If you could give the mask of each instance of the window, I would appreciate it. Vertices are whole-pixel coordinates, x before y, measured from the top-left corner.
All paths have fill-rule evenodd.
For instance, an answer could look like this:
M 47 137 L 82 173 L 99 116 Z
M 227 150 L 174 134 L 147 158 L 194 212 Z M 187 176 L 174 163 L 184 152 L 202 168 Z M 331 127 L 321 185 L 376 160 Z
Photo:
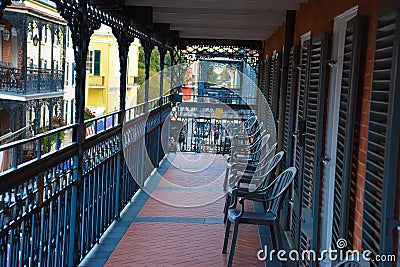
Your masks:
M 93 75 L 98 76 L 100 75 L 100 50 L 95 50 L 94 53 L 94 68 Z
M 75 76 L 76 74 L 75 69 L 75 65 L 76 65 L 74 61 L 72 64 L 72 86 L 76 85 L 75 84 Z
M 66 65 L 66 71 L 65 80 L 65 84 L 68 85 L 69 83 L 69 76 L 70 70 L 69 72 L 70 65 L 69 67 L 69 62 L 67 62 Z
M 90 73 L 91 75 L 93 71 L 93 55 L 94 51 L 93 50 L 89 50 L 88 52 L 86 64 L 86 71 Z
M 86 65 L 86 71 L 93 75 L 98 76 L 100 75 L 100 65 L 101 51 L 99 50 L 89 50 L 88 53 Z

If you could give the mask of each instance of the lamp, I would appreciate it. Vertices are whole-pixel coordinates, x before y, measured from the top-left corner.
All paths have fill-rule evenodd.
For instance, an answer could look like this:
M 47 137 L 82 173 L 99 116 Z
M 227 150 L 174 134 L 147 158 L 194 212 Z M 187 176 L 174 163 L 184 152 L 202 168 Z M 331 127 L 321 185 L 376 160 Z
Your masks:
M 9 32 L 8 28 L 5 28 L 3 31 L 3 32 L 2 36 L 4 41 L 8 41 L 10 37 L 10 30 Z
M 33 38 L 33 45 L 36 46 L 38 45 L 39 37 L 38 39 L 37 33 Z

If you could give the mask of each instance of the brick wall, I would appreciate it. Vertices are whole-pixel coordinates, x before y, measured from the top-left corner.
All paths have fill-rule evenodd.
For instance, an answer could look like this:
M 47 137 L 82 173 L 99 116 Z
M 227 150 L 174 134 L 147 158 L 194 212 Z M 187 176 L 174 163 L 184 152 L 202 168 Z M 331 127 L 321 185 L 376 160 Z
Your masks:
M 374 54 L 376 29 L 377 11 L 381 5 L 391 0 L 363 0 L 359 1 L 351 0 L 311 0 L 307 3 L 301 4 L 299 9 L 296 14 L 294 41 L 295 46 L 300 44 L 300 36 L 309 31 L 311 31 L 312 36 L 317 36 L 325 32 L 333 32 L 333 18 L 358 4 L 359 13 L 365 16 L 368 22 L 367 28 L 365 62 L 363 71 L 364 77 L 362 81 L 362 90 L 360 100 L 362 99 L 361 110 L 361 122 L 360 129 L 359 148 L 358 155 L 355 195 L 354 234 L 353 245 L 355 249 L 361 249 L 362 231 L 362 220 L 363 208 L 364 190 L 366 167 L 366 157 L 368 130 L 370 99 Z M 264 50 L 264 55 L 271 55 L 274 50 L 283 51 L 285 26 L 284 23 L 265 41 Z
M 282 52 L 284 44 L 285 38 L 285 22 L 283 22 L 281 26 L 277 29 L 275 31 L 266 41 L 264 47 L 264 56 L 268 55 L 271 56 L 273 51 L 276 50 L 279 52 Z

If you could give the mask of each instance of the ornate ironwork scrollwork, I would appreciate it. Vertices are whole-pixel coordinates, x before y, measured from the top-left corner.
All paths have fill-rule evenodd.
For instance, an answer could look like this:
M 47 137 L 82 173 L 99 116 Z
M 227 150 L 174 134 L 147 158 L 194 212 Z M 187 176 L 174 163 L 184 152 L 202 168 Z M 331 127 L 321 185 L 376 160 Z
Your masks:
M 113 29 L 113 33 L 117 40 L 119 49 L 120 71 L 120 108 L 121 110 L 125 110 L 126 92 L 126 80 L 127 72 L 128 58 L 129 48 L 135 37 L 131 35 L 128 34 L 128 32 L 127 28 L 126 28 L 120 27 L 122 28 Z M 121 123 L 123 119 L 121 116 Z
M 0 18 L 2 18 L 3 14 L 3 10 L 9 5 L 11 5 L 11 0 L 0 0 Z
M 196 45 L 188 45 L 182 49 L 178 52 L 174 52 L 179 56 L 176 61 L 180 63 L 184 61 L 190 64 L 199 59 L 205 59 L 222 57 L 227 58 L 239 60 L 243 60 L 246 64 L 250 65 L 259 77 L 259 68 L 261 56 L 261 49 L 241 46 L 212 46 L 205 44 L 198 44 Z

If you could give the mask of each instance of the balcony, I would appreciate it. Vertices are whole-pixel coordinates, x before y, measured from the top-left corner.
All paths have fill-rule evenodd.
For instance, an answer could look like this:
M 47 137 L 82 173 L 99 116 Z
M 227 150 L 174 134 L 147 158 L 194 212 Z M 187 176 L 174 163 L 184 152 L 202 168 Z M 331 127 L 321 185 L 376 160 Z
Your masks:
M 97 76 L 89 75 L 89 86 L 92 87 L 96 87 L 103 88 L 105 85 L 105 76 Z
M 128 58 L 126 44 L 138 37 L 144 49 L 145 59 L 151 59 L 152 47 L 158 46 L 160 54 L 169 51 L 174 66 L 202 59 L 227 57 L 240 60 L 260 87 L 260 97 L 265 96 L 267 103 L 243 100 L 254 95 L 249 90 L 240 96 L 212 88 L 206 94 L 179 95 L 185 76 L 181 66 L 171 73 L 170 91 L 181 98 L 164 97 L 151 100 L 146 90 L 143 104 L 126 110 L 124 93 L 127 84 L 121 83 L 120 111 L 83 122 L 85 86 L 105 87 L 104 77 L 87 77 L 84 68 L 77 67 L 75 108 L 78 122 L 21 140 L 1 145 L 0 152 L 6 164 L 2 164 L 0 175 L 0 266 L 97 266 L 101 265 L 148 266 L 224 266 L 228 256 L 221 254 L 223 239 L 223 197 L 221 176 L 227 159 L 221 140 L 229 133 L 236 137 L 249 116 L 263 117 L 262 126 L 274 130 L 269 132 L 285 155 L 282 168 L 296 166 L 298 174 L 282 204 L 279 224 L 286 241 L 285 250 L 306 255 L 312 251 L 318 259 L 302 258 L 294 266 L 337 266 L 338 254 L 335 259 L 324 253 L 329 250 L 371 252 L 371 266 L 395 266 L 400 263 L 400 223 L 399 219 L 400 187 L 399 127 L 398 80 L 399 45 L 399 6 L 387 6 L 384 0 L 356 3 L 343 0 L 327 0 L 322 11 L 320 1 L 255 1 L 250 7 L 247 1 L 219 1 L 208 7 L 206 1 L 127 1 L 119 7 L 129 15 L 132 10 L 151 21 L 154 15 L 154 25 L 129 25 L 126 19 L 115 18 L 107 11 L 115 6 L 104 6 L 105 11 L 91 5 L 89 1 L 55 1 L 68 25 L 84 25 L 72 28 L 77 66 L 85 66 L 87 43 L 82 37 L 88 37 L 100 21 L 110 27 L 118 38 L 120 59 Z M 275 262 L 264 263 L 256 258 L 265 244 L 271 249 L 269 229 L 240 225 L 237 248 L 233 264 L 237 266 L 275 266 Z M 44 71 L 7 71 L 1 79 L 1 93 L 25 94 L 29 91 L 42 91 Z M 182 128 L 189 134 L 179 152 L 167 149 Z M 126 76 L 127 67 L 121 59 L 121 80 L 132 84 L 132 78 Z M 389 256 L 398 255 L 390 263 L 376 261 L 380 255 Z M 326 26 L 323 33 L 318 21 L 335 21 Z M 67 132 L 71 137 L 68 144 L 61 139 Z M 358 17 L 358 8 L 366 15 L 365 20 Z M 251 202 L 248 208 L 257 210 L 261 207 Z M 215 196 L 211 202 L 202 197 L 208 194 Z M 145 60 L 145 69 L 150 70 L 151 60 Z M 169 23 L 175 23 L 173 28 L 164 29 Z M 201 201 L 197 208 L 192 206 L 194 201 Z M 331 52 L 344 62 L 330 57 Z M 23 157 L 28 148 L 33 154 Z M 163 197 L 173 201 L 172 207 Z M 150 78 L 147 70 L 145 80 Z
M 62 93 L 64 86 L 64 71 L 60 70 L 56 70 L 38 69 L 29 68 L 25 70 L 10 67 L 0 66 L 0 79 L 1 83 L 0 92 L 5 94 L 22 96 L 31 95 L 45 94 L 52 93 Z

